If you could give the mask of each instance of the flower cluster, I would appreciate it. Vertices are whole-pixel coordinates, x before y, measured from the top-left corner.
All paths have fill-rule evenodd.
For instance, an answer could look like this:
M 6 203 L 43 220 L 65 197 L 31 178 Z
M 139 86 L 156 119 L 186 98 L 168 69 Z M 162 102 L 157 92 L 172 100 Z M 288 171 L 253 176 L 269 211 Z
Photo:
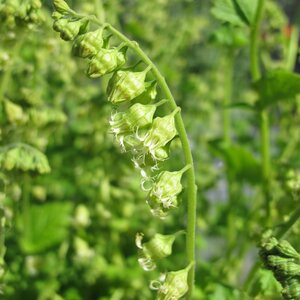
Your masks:
M 260 255 L 263 261 L 266 268 L 272 271 L 275 277 L 281 284 L 283 288 L 282 291 L 282 295 L 284 299 L 291 300 L 300 298 L 300 254 L 292 247 L 290 243 L 285 240 L 278 240 L 274 237 L 270 237 L 263 239 L 263 240 L 260 246 Z
M 5 1 L 1 1 L 0 6 L 0 18 L 3 19 L 6 24 L 10 27 L 14 27 L 17 25 L 22 25 L 25 23 L 35 23 L 39 22 L 42 18 L 39 11 L 42 5 L 41 0 L 7 0 Z
M 74 41 L 72 51 L 74 55 L 88 60 L 87 75 L 92 78 L 96 78 L 113 73 L 108 83 L 107 92 L 108 101 L 114 105 L 115 109 L 111 116 L 109 123 L 116 140 L 124 152 L 130 152 L 135 166 L 141 173 L 141 186 L 143 190 L 148 192 L 147 202 L 153 215 L 163 218 L 174 208 L 178 206 L 178 196 L 183 188 L 181 184 L 182 175 L 191 167 L 187 166 L 178 171 L 170 171 L 160 170 L 160 162 L 169 158 L 169 145 L 177 135 L 175 116 L 181 111 L 178 107 L 166 115 L 155 117 L 158 107 L 168 102 L 168 99 L 157 101 L 156 80 L 149 79 L 153 64 L 148 65 L 142 70 L 136 70 L 138 64 L 133 67 L 124 67 L 127 60 L 126 53 L 131 44 L 122 43 L 117 47 L 110 47 L 110 37 L 107 33 L 111 25 L 105 24 L 93 31 L 88 31 L 89 26 L 92 19 L 78 15 L 62 0 L 57 0 L 53 3 L 57 11 L 53 14 L 54 22 L 53 29 L 60 33 L 61 38 L 67 41 Z M 136 243 L 139 249 L 139 262 L 145 271 L 150 271 L 156 268 L 157 261 L 172 254 L 172 246 L 178 234 L 168 235 L 156 234 L 149 242 L 142 243 L 143 234 L 137 234 Z M 191 264 L 186 268 L 179 271 L 167 273 L 164 281 L 158 288 L 158 299 L 180 299 L 188 291 L 187 277 Z

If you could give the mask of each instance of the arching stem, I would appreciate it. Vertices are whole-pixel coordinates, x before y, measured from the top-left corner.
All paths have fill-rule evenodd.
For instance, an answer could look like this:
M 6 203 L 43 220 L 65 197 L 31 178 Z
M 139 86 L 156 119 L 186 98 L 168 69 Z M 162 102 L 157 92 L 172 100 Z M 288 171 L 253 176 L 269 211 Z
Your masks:
M 190 145 L 187 134 L 181 114 L 177 113 L 175 116 L 176 127 L 180 138 L 185 159 L 185 164 L 192 166 L 186 171 L 187 177 L 187 219 L 186 242 L 186 251 L 187 259 L 189 264 L 194 263 L 190 266 L 188 279 L 189 289 L 186 299 L 191 299 L 194 287 L 195 261 L 195 239 L 196 217 L 197 193 L 197 189 L 195 181 L 195 177 L 194 164 Z M 151 71 L 169 102 L 168 103 L 171 110 L 177 109 L 178 107 L 164 77 L 162 75 L 156 66 L 140 47 L 136 42 L 130 40 L 124 35 L 112 26 L 109 24 L 104 24 L 92 16 L 87 19 L 101 26 L 104 26 L 112 33 L 122 41 L 126 43 L 128 47 L 134 51 L 146 65 L 151 66 Z M 77 15 L 80 17 L 85 17 L 83 16 Z

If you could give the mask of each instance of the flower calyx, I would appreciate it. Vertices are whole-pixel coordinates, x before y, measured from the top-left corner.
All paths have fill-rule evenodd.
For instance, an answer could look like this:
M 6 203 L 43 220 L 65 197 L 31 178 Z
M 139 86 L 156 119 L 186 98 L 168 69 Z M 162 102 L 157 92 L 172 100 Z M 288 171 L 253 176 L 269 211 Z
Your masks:
M 98 29 L 97 30 L 88 32 L 79 36 L 78 36 L 73 45 L 72 49 L 72 53 L 76 56 L 83 58 L 90 58 L 94 56 L 100 51 L 103 46 L 103 33 L 104 27 L 102 27 Z
M 123 71 L 117 71 L 112 77 L 109 82 L 107 90 L 108 98 L 109 101 L 114 104 L 118 104 L 131 101 L 140 95 L 144 92 L 146 88 L 145 83 L 145 79 L 148 72 L 152 68 L 149 65 L 145 70 L 141 72 Z
M 92 57 L 87 71 L 87 75 L 91 78 L 98 78 L 106 74 L 108 74 L 115 71 L 124 65 L 126 61 L 126 53 L 127 47 L 124 47 L 120 52 L 118 48 L 106 49 L 104 48 L 100 49 L 96 55 Z
M 65 17 L 61 17 L 61 18 L 56 19 L 53 24 L 53 29 L 58 32 L 60 33 L 60 37 L 64 40 L 67 41 L 71 41 L 75 39 L 80 33 L 84 33 L 88 24 L 87 20 L 83 18 L 79 19 L 70 19 Z
M 192 267 L 194 263 L 190 263 L 186 268 L 178 271 L 168 272 L 165 277 L 163 283 L 158 282 L 160 281 L 155 281 L 150 284 L 150 288 L 159 290 L 157 295 L 156 300 L 176 300 L 180 299 L 187 293 L 189 288 L 187 280 L 189 271 L 191 267 Z
M 191 167 L 188 165 L 181 170 L 172 172 L 166 171 L 161 172 L 149 193 L 148 197 L 147 202 L 151 208 L 151 212 L 155 215 L 162 218 L 168 214 L 169 210 L 178 206 L 178 202 L 177 197 L 181 192 L 183 188 L 181 183 L 182 175 Z
M 156 261 L 164 258 L 172 254 L 172 247 L 177 235 L 182 232 L 177 233 L 172 235 L 168 235 L 156 234 L 154 236 L 151 240 L 147 242 L 142 244 L 142 240 L 144 235 L 141 233 L 137 233 L 136 238 L 136 244 L 139 249 L 139 256 L 138 261 L 142 268 L 146 271 L 153 271 L 156 267 Z

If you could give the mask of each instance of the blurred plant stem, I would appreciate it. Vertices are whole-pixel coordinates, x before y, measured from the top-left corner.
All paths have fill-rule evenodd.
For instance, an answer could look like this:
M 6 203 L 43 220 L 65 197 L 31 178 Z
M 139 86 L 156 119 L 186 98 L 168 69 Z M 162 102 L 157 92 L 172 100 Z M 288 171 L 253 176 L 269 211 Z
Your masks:
M 14 45 L 9 58 L 9 62 L 7 67 L 1 79 L 0 86 L 0 104 L 1 104 L 0 111 L 0 120 L 3 120 L 3 106 L 1 103 L 3 103 L 5 96 L 6 93 L 9 86 L 9 82 L 11 78 L 15 60 L 19 53 L 24 40 L 24 36 L 21 34 L 19 34 L 17 39 Z
M 292 26 L 290 40 L 287 51 L 286 65 L 286 69 L 291 72 L 294 70 L 297 58 L 298 51 L 299 47 L 298 45 L 299 37 L 299 28 L 296 26 Z
M 223 141 L 224 141 L 226 145 L 230 145 L 231 141 L 231 122 L 230 111 L 229 107 L 231 103 L 232 93 L 233 68 L 234 66 L 234 55 L 233 51 L 228 50 L 225 65 L 226 63 L 225 70 L 225 82 L 224 86 L 225 88 L 224 92 L 223 111 Z
M 104 23 L 106 18 L 105 15 L 105 11 L 103 7 L 103 3 L 102 0 L 94 0 L 95 12 L 95 13 L 97 17 L 101 23 Z
M 270 217 L 271 211 L 271 199 L 269 191 L 270 176 L 271 172 L 270 153 L 270 138 L 269 117 L 267 109 L 263 108 L 259 113 L 260 125 L 260 129 L 261 161 L 262 182 L 262 186 L 265 198 L 266 225 L 268 225 Z M 251 36 L 250 45 L 250 57 L 252 81 L 254 82 L 260 79 L 261 75 L 259 57 L 259 50 L 260 30 L 264 9 L 265 4 L 265 0 L 259 0 L 257 4 L 257 9 L 254 21 L 251 28 L 250 38 Z
M 297 59 L 297 58 L 299 47 L 298 42 L 299 44 L 299 28 L 296 26 L 292 26 L 292 28 L 289 45 L 288 44 L 286 63 L 286 70 L 292 72 L 294 70 Z M 299 141 L 298 127 L 294 128 L 295 127 L 291 128 L 290 137 L 288 140 L 288 142 L 284 148 L 282 152 L 279 160 L 283 163 L 287 162 L 295 150 Z M 293 115 L 292 111 L 291 113 L 291 117 Z M 292 110 L 294 109 L 292 106 Z
M 262 109 L 259 113 L 260 121 L 260 134 L 261 156 L 261 162 L 262 166 L 261 169 L 263 180 L 262 179 L 263 191 L 265 192 L 266 210 L 267 218 L 270 214 L 270 207 L 268 195 L 268 189 L 270 168 L 269 129 L 269 120 L 268 113 L 266 109 Z M 255 17 L 253 23 L 251 27 L 250 38 L 250 64 L 252 79 L 253 83 L 261 78 L 261 74 L 259 58 L 259 50 L 260 30 L 264 9 L 265 4 L 265 0 L 258 0 Z M 249 273 L 245 281 L 244 288 L 244 292 L 248 292 L 249 284 L 255 276 L 256 273 L 259 268 L 260 264 L 258 261 L 252 268 Z

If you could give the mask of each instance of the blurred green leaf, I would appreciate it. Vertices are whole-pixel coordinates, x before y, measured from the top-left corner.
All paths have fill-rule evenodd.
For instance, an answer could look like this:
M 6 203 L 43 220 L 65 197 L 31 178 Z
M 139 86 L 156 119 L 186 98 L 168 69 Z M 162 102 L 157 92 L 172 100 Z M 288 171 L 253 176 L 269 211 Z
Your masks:
M 23 213 L 21 224 L 22 236 L 20 242 L 22 248 L 25 253 L 31 254 L 43 252 L 49 248 L 58 244 L 64 240 L 68 234 L 67 227 L 69 223 L 71 210 L 72 207 L 70 203 L 49 203 L 41 205 L 31 205 L 28 210 Z
M 228 0 L 215 0 L 214 3 L 213 7 L 211 11 L 214 16 L 218 19 L 224 22 L 228 22 L 234 25 L 240 26 L 249 25 L 249 22 L 243 11 L 237 3 L 240 1 Z M 244 10 L 246 7 L 246 5 L 243 5 Z
M 259 94 L 259 98 L 258 105 L 259 108 L 263 108 L 273 104 L 279 101 L 284 101 L 289 100 L 297 95 L 300 91 L 300 75 L 296 74 L 283 70 L 275 70 L 268 73 L 262 78 L 253 84 L 255 88 Z
M 239 181 L 243 181 L 243 180 L 255 183 L 255 182 L 259 182 L 261 178 L 260 165 L 259 161 L 253 156 L 253 154 L 246 149 L 238 145 L 226 145 L 223 143 L 216 141 L 211 142 L 211 144 L 215 153 L 221 157 L 224 161 L 226 165 L 228 171 L 231 176 L 235 177 L 235 179 Z
M 248 1 L 250 0 L 234 0 L 235 3 L 239 8 L 242 12 L 244 17 L 246 17 L 248 24 L 252 24 L 254 20 L 258 1 L 256 0 Z
M 274 277 L 271 271 L 262 269 L 258 272 L 258 275 L 251 288 L 252 293 L 251 296 L 263 295 L 264 296 L 272 296 L 272 298 L 266 298 L 268 299 L 272 299 L 276 300 L 277 299 L 282 299 L 279 295 L 281 290 L 281 287 Z

